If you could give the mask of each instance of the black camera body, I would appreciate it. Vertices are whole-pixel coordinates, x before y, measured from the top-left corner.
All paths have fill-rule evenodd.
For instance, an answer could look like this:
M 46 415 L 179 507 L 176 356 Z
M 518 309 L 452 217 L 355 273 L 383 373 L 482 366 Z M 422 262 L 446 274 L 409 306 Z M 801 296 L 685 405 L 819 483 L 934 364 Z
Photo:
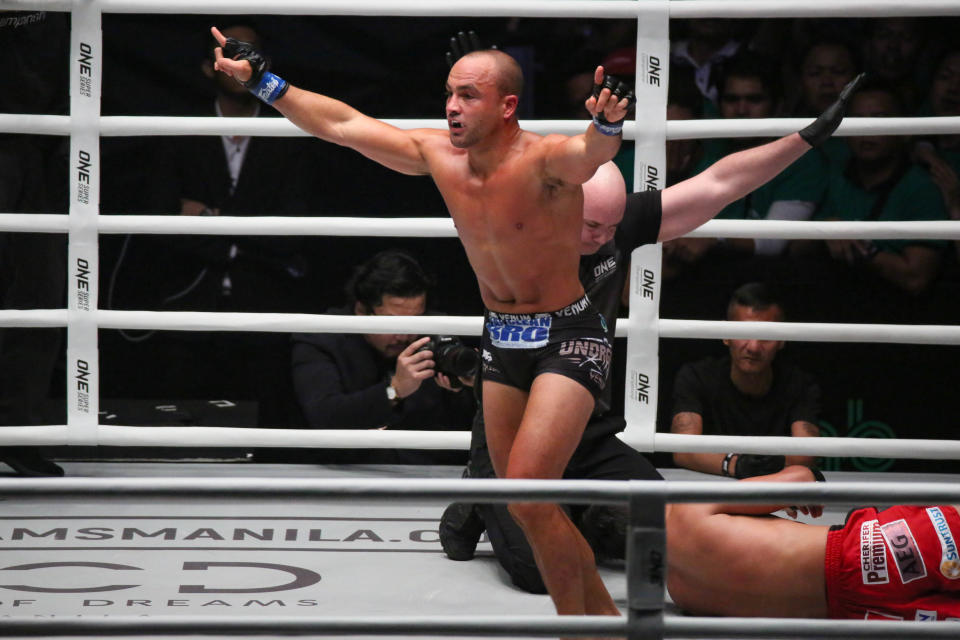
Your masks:
M 479 356 L 474 349 L 466 345 L 456 336 L 433 335 L 426 344 L 416 351 L 419 352 L 427 350 L 432 351 L 435 364 L 435 370 L 451 377 L 453 385 L 458 383 L 457 377 L 472 377 L 476 375 L 479 364 Z

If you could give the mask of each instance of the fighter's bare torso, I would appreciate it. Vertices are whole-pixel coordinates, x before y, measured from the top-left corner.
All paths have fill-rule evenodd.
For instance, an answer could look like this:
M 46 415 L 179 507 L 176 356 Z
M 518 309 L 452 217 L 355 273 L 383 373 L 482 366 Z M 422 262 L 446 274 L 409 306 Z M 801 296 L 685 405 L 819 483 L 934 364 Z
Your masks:
M 668 529 L 668 589 L 675 603 L 692 613 L 714 615 L 789 617 L 827 617 L 824 582 L 825 545 L 828 527 L 804 524 L 773 516 L 747 516 L 699 512 L 702 505 L 685 505 L 682 511 L 672 509 Z
M 545 167 L 545 156 L 551 144 L 550 138 L 518 130 L 516 136 L 497 150 L 499 158 L 489 173 L 477 172 L 467 150 L 452 147 L 444 131 L 435 136 L 424 131 L 423 150 L 430 167 L 430 172 L 444 199 L 478 280 L 482 299 L 489 309 L 502 312 L 529 313 L 560 309 L 584 295 L 578 277 L 580 227 L 582 223 L 582 187 L 548 176 Z

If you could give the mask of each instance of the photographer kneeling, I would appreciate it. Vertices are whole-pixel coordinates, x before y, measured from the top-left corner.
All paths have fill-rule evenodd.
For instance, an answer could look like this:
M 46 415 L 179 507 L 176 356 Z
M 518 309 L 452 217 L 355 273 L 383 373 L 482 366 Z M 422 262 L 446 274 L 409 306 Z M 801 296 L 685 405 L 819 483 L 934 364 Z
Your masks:
M 308 426 L 312 428 L 437 430 L 448 429 L 469 430 L 475 408 L 473 394 L 461 387 L 473 385 L 473 376 L 463 374 L 475 370 L 478 357 L 473 349 L 451 336 L 418 336 L 403 334 L 294 334 L 292 355 L 293 379 L 297 397 Z M 328 310 L 332 314 L 417 316 L 427 313 L 427 300 L 433 281 L 412 256 L 397 250 L 389 250 L 377 254 L 356 268 L 345 289 L 350 306 Z M 424 464 L 457 464 L 466 461 L 466 451 L 370 450 L 329 449 L 311 457 L 311 461 L 338 463 L 362 462 Z

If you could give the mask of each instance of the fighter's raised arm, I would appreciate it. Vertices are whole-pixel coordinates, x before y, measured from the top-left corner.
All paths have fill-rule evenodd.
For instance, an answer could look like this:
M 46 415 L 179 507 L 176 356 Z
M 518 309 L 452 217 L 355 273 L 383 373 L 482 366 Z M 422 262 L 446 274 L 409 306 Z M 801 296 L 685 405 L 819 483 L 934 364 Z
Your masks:
M 262 100 L 270 104 L 294 124 L 305 131 L 326 141 L 351 148 L 379 163 L 398 172 L 413 175 L 430 173 L 423 149 L 425 141 L 431 138 L 445 140 L 447 135 L 442 130 L 404 130 L 365 115 L 343 102 L 326 96 L 296 88 L 270 72 L 265 58 L 248 44 L 225 36 L 215 27 L 211 27 L 211 33 L 220 45 L 215 50 L 215 69 L 236 79 Z
M 773 178 L 808 151 L 826 141 L 839 126 L 850 98 L 863 79 L 864 74 L 860 74 L 846 86 L 836 102 L 825 110 L 814 122 L 802 130 L 769 143 L 732 154 L 721 159 L 699 174 L 665 189 L 662 195 L 663 218 L 658 240 L 664 242 L 684 235 L 712 218 L 727 205 L 747 195 Z
M 547 157 L 547 173 L 569 183 L 582 184 L 591 178 L 600 165 L 610 160 L 616 155 L 622 141 L 622 130 L 625 118 L 636 101 L 635 95 L 628 85 L 611 76 L 605 75 L 603 67 L 599 66 L 595 69 L 593 94 L 585 101 L 585 107 L 594 118 L 585 133 L 570 137 L 562 136 L 547 136 L 544 141 L 553 146 Z

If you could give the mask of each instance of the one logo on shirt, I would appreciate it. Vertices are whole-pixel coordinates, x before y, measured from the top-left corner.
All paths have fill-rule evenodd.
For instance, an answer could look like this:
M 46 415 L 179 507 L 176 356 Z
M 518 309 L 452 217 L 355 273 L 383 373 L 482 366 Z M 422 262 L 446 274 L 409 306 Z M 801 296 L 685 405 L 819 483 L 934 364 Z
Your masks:
M 960 556 L 955 538 L 947 522 L 945 515 L 939 507 L 928 507 L 926 511 L 939 538 L 942 550 L 940 569 L 941 574 L 947 578 L 953 580 L 960 578 Z
M 484 361 L 489 362 L 487 363 L 492 362 L 492 356 L 491 354 L 488 350 L 484 349 L 482 351 L 482 357 Z
M 924 562 L 914 537 L 904 518 L 881 526 L 881 530 L 893 556 L 903 584 L 907 584 L 913 581 L 926 577 L 927 573 Z
M 506 349 L 532 349 L 546 346 L 548 342 L 552 320 L 551 316 L 545 315 L 533 317 L 527 316 L 514 316 L 502 314 L 489 316 L 486 325 L 493 346 Z
M 917 609 L 915 616 L 915 621 L 937 621 L 938 617 L 938 613 L 935 611 Z
M 885 584 L 889 582 L 887 566 L 886 550 L 881 532 L 880 532 L 877 519 L 861 523 L 860 540 L 860 548 L 862 579 L 863 585 L 876 584 Z
M 598 281 L 606 277 L 615 272 L 617 265 L 616 261 L 614 257 L 610 257 L 593 268 L 593 277 Z

